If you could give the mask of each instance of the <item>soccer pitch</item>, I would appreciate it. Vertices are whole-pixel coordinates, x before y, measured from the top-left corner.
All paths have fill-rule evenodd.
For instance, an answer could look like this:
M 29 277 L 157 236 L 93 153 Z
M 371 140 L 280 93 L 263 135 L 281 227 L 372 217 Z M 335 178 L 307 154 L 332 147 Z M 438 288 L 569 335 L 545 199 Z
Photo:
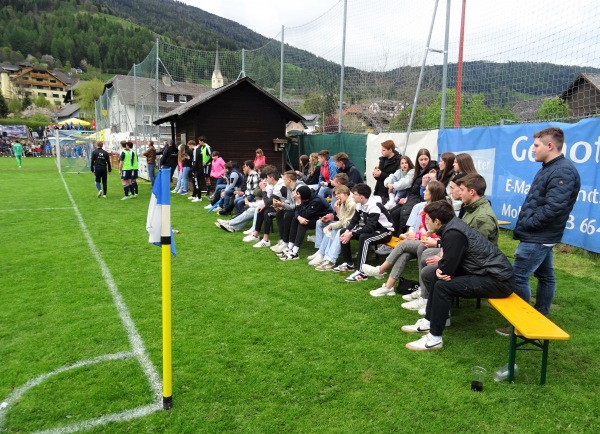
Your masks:
M 551 343 L 547 386 L 538 387 L 539 353 L 522 352 L 518 355 L 519 375 L 514 384 L 494 383 L 491 372 L 505 364 L 509 342 L 493 332 L 504 320 L 485 303 L 478 311 L 468 299 L 452 312 L 452 325 L 444 334 L 444 350 L 425 354 L 404 350 L 404 344 L 415 338 L 400 331 L 401 325 L 414 323 L 418 316 L 401 308 L 399 297 L 370 298 L 368 291 L 382 284 L 374 279 L 350 285 L 333 272 L 315 272 L 304 260 L 314 250 L 305 242 L 299 261 L 280 262 L 269 249 L 253 249 L 239 233 L 231 234 L 213 227 L 216 216 L 182 197 L 172 195 L 172 225 L 182 233 L 175 236 L 177 255 L 173 260 L 173 410 L 161 410 L 162 347 L 161 322 L 160 249 L 147 243 L 145 224 L 150 192 L 149 183 L 140 182 L 140 197 L 124 202 L 116 169 L 109 177 L 108 198 L 96 198 L 92 173 L 59 175 L 52 159 L 27 158 L 19 171 L 14 159 L 2 158 L 0 162 L 0 206 L 2 279 L 0 299 L 0 430 L 10 433 L 47 432 L 273 433 L 488 432 L 594 432 L 600 429 L 597 367 L 600 361 L 597 331 L 600 327 L 598 256 L 577 252 L 556 254 L 558 289 L 551 319 L 571 334 L 572 341 Z M 475 364 L 488 369 L 483 393 L 470 392 L 470 370 Z M 515 246 L 508 231 L 502 231 L 501 247 L 511 258 Z M 408 277 L 416 277 L 414 263 Z

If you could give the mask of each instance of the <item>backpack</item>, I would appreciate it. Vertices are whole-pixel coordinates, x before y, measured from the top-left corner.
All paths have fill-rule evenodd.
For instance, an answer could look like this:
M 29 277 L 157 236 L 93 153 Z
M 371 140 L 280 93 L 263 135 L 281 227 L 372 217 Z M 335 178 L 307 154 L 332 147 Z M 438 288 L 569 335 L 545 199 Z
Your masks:
M 400 295 L 406 295 L 414 292 L 420 289 L 420 285 L 418 281 L 411 280 L 400 277 L 398 280 L 397 285 L 395 289 L 395 292 Z

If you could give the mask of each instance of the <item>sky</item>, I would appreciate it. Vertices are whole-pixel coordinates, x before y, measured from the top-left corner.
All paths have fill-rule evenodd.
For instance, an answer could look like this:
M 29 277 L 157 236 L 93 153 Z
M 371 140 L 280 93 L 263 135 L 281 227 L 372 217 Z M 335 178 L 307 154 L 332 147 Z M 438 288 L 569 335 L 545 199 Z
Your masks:
M 466 0 L 465 61 L 478 60 L 501 62 L 512 61 L 529 61 L 600 67 L 600 34 L 596 29 L 600 16 L 600 2 L 596 0 L 579 0 L 575 2 L 560 0 Z M 348 0 L 347 39 L 345 65 L 372 70 L 386 70 L 405 65 L 420 65 L 424 56 L 429 29 L 436 0 Z M 186 3 L 227 19 L 235 21 L 264 36 L 279 39 L 282 25 L 285 29 L 286 42 L 337 63 L 341 63 L 343 0 L 305 0 L 301 2 L 286 0 L 182 0 Z M 457 63 L 461 0 L 452 0 L 451 5 L 449 63 Z M 440 0 L 430 47 L 439 50 L 443 49 L 444 33 L 447 1 Z M 443 64 L 441 55 L 429 51 L 427 63 Z

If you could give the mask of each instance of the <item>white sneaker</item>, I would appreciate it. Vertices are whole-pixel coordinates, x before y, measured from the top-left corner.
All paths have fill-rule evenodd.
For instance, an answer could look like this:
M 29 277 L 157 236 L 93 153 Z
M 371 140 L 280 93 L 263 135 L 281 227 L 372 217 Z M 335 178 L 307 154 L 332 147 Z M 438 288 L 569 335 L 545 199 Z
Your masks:
M 425 298 L 419 296 L 417 299 L 409 302 L 402 303 L 402 307 L 408 310 L 413 310 L 417 311 L 422 308 L 426 307 L 427 303 L 427 299 L 423 299 Z
M 271 246 L 271 244 L 269 240 L 265 241 L 266 240 L 262 240 L 253 245 L 254 248 L 258 248 L 269 247 Z
M 260 238 L 257 236 L 252 235 L 254 234 L 250 234 L 246 236 L 245 236 L 242 241 L 245 242 L 255 242 L 259 240 Z
M 223 210 L 224 209 L 219 206 L 218 206 L 212 210 L 214 211 L 212 212 L 218 212 Z
M 319 252 L 317 252 L 313 258 L 308 263 L 308 265 L 315 266 L 321 263 L 324 259 L 323 255 Z
M 375 251 L 376 254 L 381 255 L 389 255 L 393 250 L 393 248 L 383 244 L 376 250 Z
M 313 260 L 319 253 L 318 249 L 314 254 L 308 256 L 307 259 L 309 261 Z
M 440 336 L 439 340 L 436 339 L 429 333 L 416 341 L 406 344 L 405 347 L 410 350 L 416 351 L 420 351 L 439 350 L 443 348 L 443 341 Z
M 430 329 L 430 322 L 424 318 L 421 318 L 417 320 L 415 324 L 402 326 L 401 329 L 403 332 L 412 333 L 429 333 Z
M 194 203 L 203 201 L 202 200 L 202 198 L 192 198 L 192 202 Z
M 97 193 L 97 197 L 99 198 L 102 194 L 102 190 L 98 190 Z
M 288 250 L 287 244 L 276 244 L 275 246 L 271 247 L 271 249 L 274 253 L 279 254 Z
M 175 189 L 171 190 L 171 193 L 178 193 L 179 191 L 179 189 Z
M 422 292 L 420 287 L 419 289 L 408 294 L 403 295 L 402 298 L 403 300 L 410 301 L 415 300 L 419 298 Z
M 363 264 L 362 266 L 362 270 L 367 276 L 371 276 L 376 278 L 377 279 L 381 279 L 386 275 L 380 271 L 380 266 L 371 266 L 367 264 Z
M 315 242 L 316 237 L 314 236 L 316 235 L 309 235 L 311 236 L 307 236 L 307 242 Z
M 418 314 L 421 316 L 425 316 L 426 312 L 426 308 L 422 308 L 418 310 Z
M 381 287 L 374 290 L 370 291 L 370 295 L 374 297 L 378 297 L 387 295 L 388 296 L 393 296 L 395 295 L 395 291 L 393 287 L 391 288 L 387 288 L 385 284 L 381 286 Z
M 216 221 L 223 224 L 225 223 L 229 223 L 229 220 L 221 219 L 217 219 Z
M 249 229 L 242 232 L 245 235 L 249 235 L 253 233 L 254 231 L 254 229 L 252 228 Z
M 196 198 L 195 196 L 190 196 L 192 195 L 188 196 L 187 200 L 188 198 L 188 200 L 192 200 Z
M 206 209 L 207 209 L 207 210 L 211 208 L 212 206 L 214 206 L 209 203 L 208 205 L 203 208 Z
M 277 253 L 281 253 L 287 247 L 287 243 L 285 243 L 281 240 L 279 240 L 275 245 L 270 248 L 273 252 Z

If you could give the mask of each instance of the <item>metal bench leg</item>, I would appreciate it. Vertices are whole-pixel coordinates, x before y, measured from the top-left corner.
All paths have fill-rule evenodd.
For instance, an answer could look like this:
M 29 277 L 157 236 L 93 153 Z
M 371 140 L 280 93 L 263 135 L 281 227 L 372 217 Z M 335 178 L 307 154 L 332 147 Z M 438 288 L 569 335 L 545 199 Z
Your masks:
M 547 363 L 549 344 L 549 340 L 544 340 L 542 351 L 542 359 L 541 374 L 540 385 L 544 385 L 546 381 L 546 377 Z
M 511 327 L 510 344 L 509 350 L 508 371 L 508 376 L 507 381 L 510 385 L 514 380 L 514 368 L 516 357 L 516 346 L 517 338 L 514 327 Z

